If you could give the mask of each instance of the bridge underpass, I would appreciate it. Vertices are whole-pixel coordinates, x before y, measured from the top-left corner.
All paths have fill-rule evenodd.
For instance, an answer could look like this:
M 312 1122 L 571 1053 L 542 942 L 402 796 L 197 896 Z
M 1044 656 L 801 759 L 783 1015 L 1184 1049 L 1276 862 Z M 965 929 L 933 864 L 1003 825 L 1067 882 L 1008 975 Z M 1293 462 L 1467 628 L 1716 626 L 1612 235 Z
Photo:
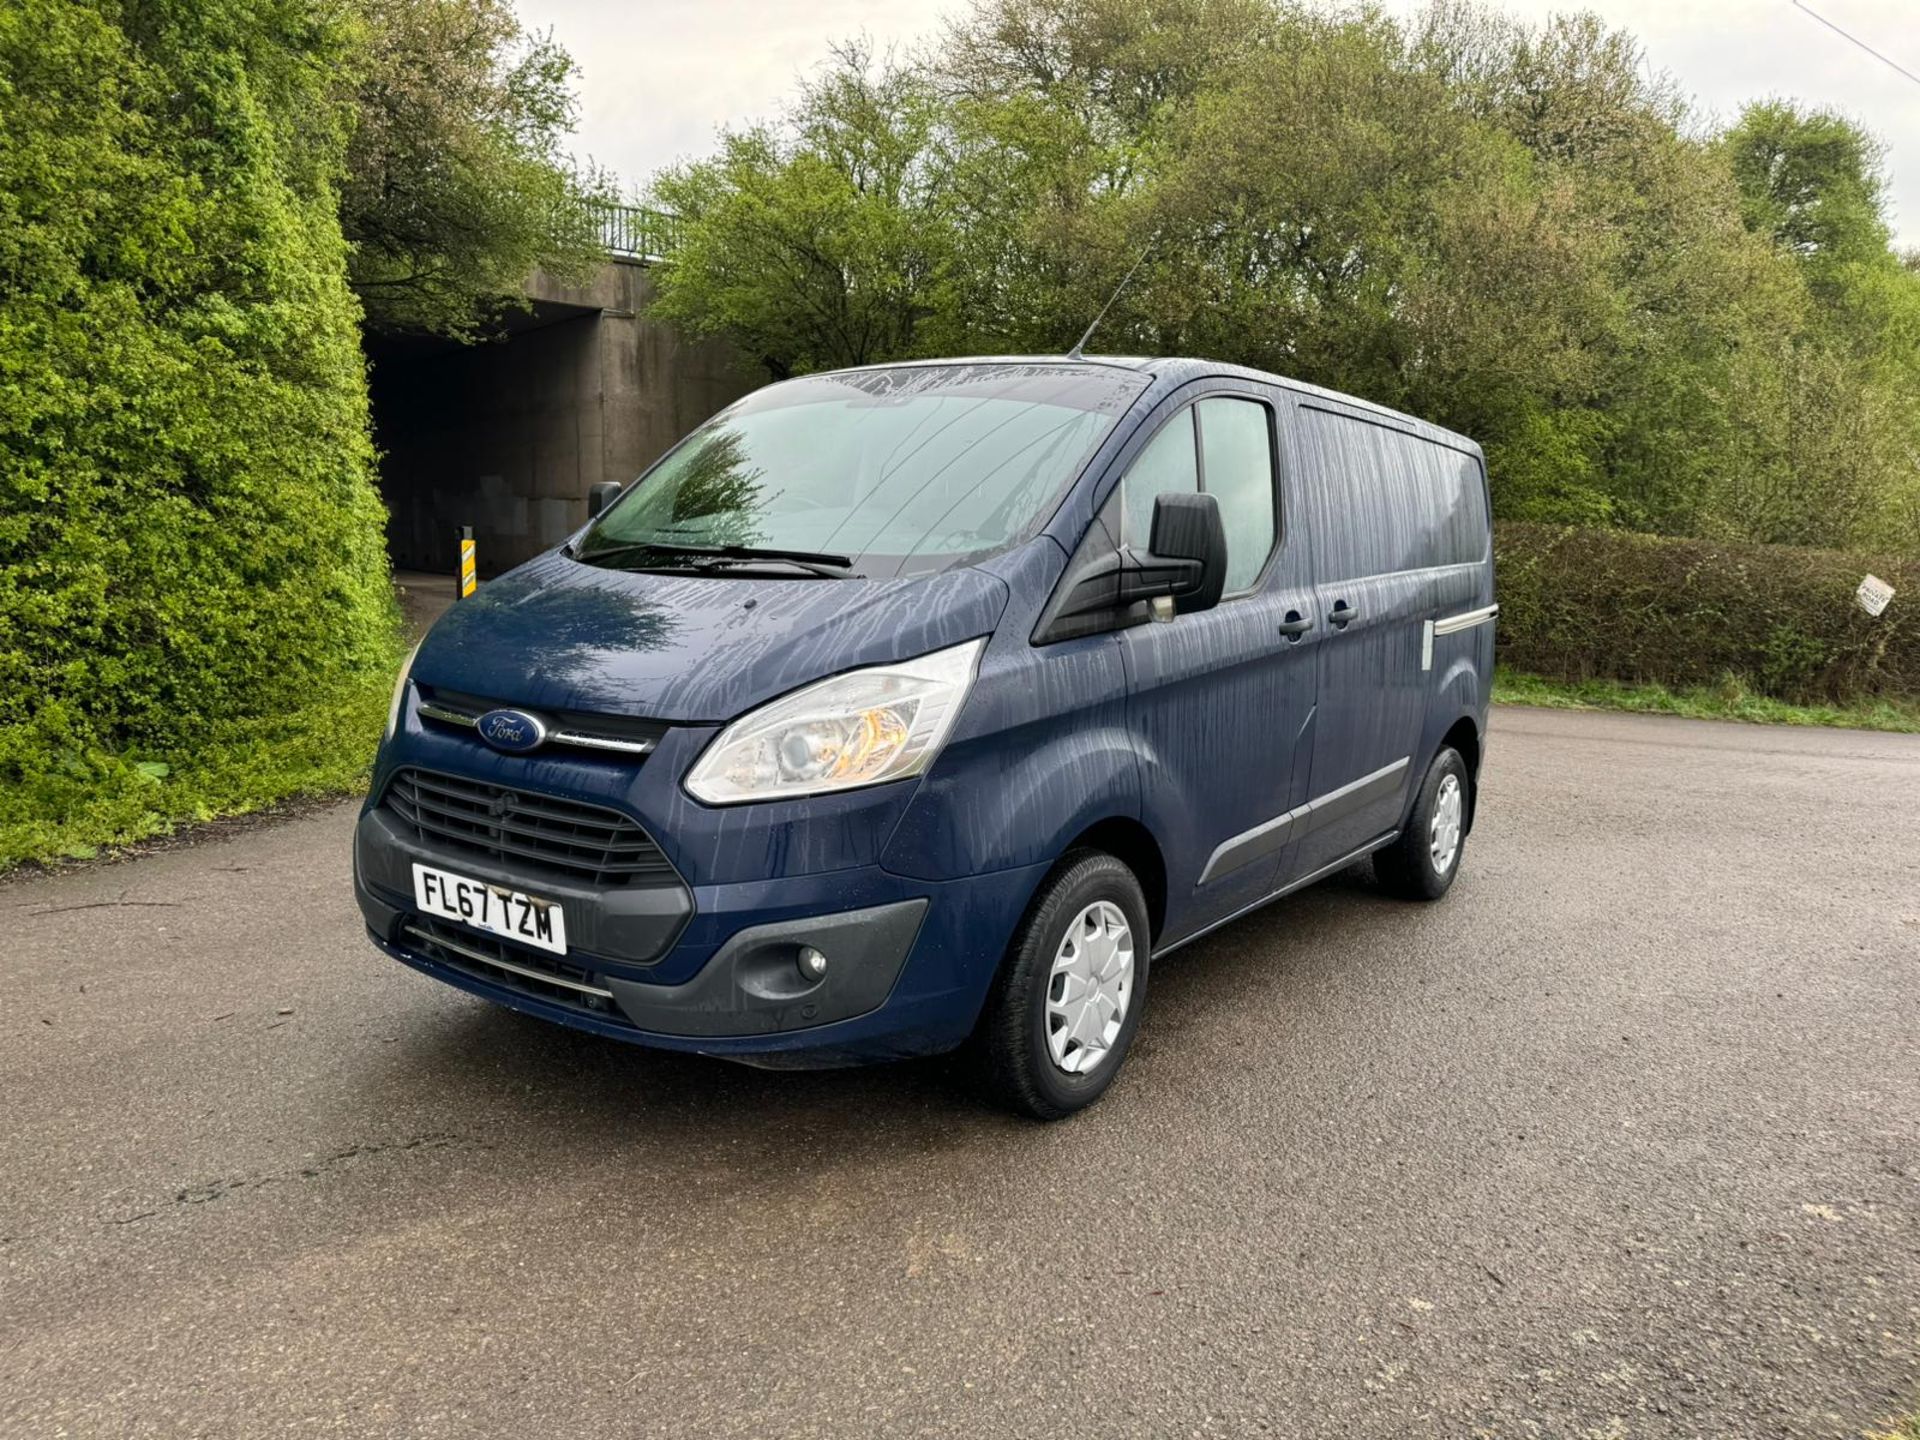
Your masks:
M 583 286 L 562 286 L 540 273 L 528 285 L 532 310 L 509 318 L 502 338 L 469 346 L 429 337 L 371 337 L 368 344 L 375 437 L 381 449 L 381 489 L 389 510 L 389 549 L 395 568 L 450 572 L 458 526 L 474 526 L 481 575 L 494 575 L 557 543 L 585 520 L 588 489 L 602 480 L 627 481 L 698 423 L 765 379 L 721 342 L 686 343 L 645 314 L 653 292 L 647 234 L 635 221 L 648 213 L 621 207 L 608 218 L 609 258 Z

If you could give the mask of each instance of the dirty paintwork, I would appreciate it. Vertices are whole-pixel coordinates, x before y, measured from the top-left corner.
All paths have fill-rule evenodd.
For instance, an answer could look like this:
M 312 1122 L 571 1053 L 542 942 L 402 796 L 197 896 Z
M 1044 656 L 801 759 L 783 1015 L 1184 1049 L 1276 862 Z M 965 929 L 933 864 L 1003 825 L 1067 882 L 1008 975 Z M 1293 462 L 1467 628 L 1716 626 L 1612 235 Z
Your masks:
M 1493 607 L 1484 467 L 1472 442 L 1366 403 L 1250 371 L 1198 361 L 1087 362 L 1091 371 L 1124 364 L 1139 390 L 1049 506 L 1008 543 L 930 572 L 888 578 L 652 573 L 586 563 L 557 547 L 498 580 L 438 622 L 419 653 L 394 735 L 382 749 L 367 814 L 378 812 L 400 767 L 512 789 L 525 808 L 548 796 L 629 816 L 690 898 L 691 919 L 663 953 L 603 957 L 623 984 L 684 985 L 739 930 L 925 899 L 928 911 L 887 1000 L 864 1015 L 772 1033 L 665 1035 L 638 1031 L 620 1015 L 439 963 L 407 940 L 408 897 L 361 888 L 362 910 L 383 949 L 441 979 L 538 1015 L 633 1040 L 780 1063 L 835 1063 L 949 1049 L 968 1035 L 1015 927 L 1047 870 L 1090 832 L 1134 866 L 1147 889 L 1162 951 L 1395 834 L 1443 737 L 1479 757 L 1492 659 L 1492 623 L 1434 634 L 1433 622 Z M 982 639 L 975 676 L 941 750 L 926 772 L 868 788 L 713 806 L 688 795 L 686 775 L 724 728 L 768 702 L 829 676 L 912 659 Z M 1228 537 L 1230 572 L 1255 578 L 1212 607 L 1154 622 L 1143 604 L 1048 644 L 1043 618 L 1084 570 L 1084 547 L 1120 544 L 1120 513 L 1146 514 L 1142 456 L 1171 420 L 1199 436 L 1191 483 L 1158 452 L 1155 491 L 1187 483 L 1259 518 L 1258 486 L 1270 488 L 1273 524 L 1239 523 Z M 645 755 L 553 749 L 510 757 L 420 709 L 442 694 L 605 722 L 658 722 Z M 1230 467 L 1185 418 L 1190 405 L 1218 396 L 1254 403 L 1270 429 L 1265 460 L 1245 436 Z M 970 362 L 996 383 L 1015 368 Z M 537 862 L 521 887 L 538 893 Z

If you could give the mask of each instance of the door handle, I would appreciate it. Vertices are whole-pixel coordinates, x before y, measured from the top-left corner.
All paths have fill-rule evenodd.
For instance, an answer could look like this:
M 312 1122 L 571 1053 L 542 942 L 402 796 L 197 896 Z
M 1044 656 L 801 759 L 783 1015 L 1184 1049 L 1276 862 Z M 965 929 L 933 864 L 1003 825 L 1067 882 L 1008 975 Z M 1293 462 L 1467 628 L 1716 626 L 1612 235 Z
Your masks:
M 1359 615 L 1358 608 L 1350 605 L 1345 599 L 1340 599 L 1335 604 L 1328 618 L 1336 629 L 1343 629 Z
M 1278 632 L 1297 644 L 1300 637 L 1312 628 L 1315 622 L 1311 619 L 1303 617 L 1295 610 L 1287 610 L 1285 619 L 1278 624 Z

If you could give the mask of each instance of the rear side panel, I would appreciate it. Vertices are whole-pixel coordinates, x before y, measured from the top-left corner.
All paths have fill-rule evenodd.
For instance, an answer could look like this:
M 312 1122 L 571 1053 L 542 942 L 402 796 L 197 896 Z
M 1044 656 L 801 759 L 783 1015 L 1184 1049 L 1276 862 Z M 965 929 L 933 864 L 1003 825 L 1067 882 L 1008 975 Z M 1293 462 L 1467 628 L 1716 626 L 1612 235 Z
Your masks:
M 1431 753 L 1428 733 L 1437 714 L 1429 623 L 1482 605 L 1489 585 L 1484 484 L 1476 457 L 1437 442 L 1375 413 L 1345 407 L 1316 398 L 1299 403 L 1294 433 L 1314 538 L 1318 619 L 1328 630 L 1320 648 L 1319 701 L 1312 766 L 1314 822 L 1289 867 L 1297 874 L 1311 873 L 1396 829 Z M 1469 709 L 1480 696 L 1466 699 L 1473 682 L 1456 690 Z
M 1495 658 L 1496 599 L 1489 523 L 1486 557 L 1475 569 L 1475 584 L 1470 601 L 1440 606 L 1424 628 L 1421 663 L 1426 696 L 1426 714 L 1419 754 L 1432 755 L 1450 730 L 1463 718 L 1471 720 L 1478 742 L 1471 762 L 1477 765 L 1484 756 L 1484 740 Z M 1475 455 L 1464 483 L 1477 485 L 1483 508 L 1490 512 L 1484 463 Z

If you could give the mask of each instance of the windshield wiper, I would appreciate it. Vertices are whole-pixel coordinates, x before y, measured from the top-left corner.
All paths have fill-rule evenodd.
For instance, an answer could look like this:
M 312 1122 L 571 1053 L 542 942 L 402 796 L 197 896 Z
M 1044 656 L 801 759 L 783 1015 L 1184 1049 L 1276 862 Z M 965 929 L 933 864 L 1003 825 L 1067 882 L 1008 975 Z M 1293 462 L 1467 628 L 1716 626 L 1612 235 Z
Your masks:
M 577 557 L 584 563 L 592 563 L 612 556 L 646 551 L 686 560 L 695 568 L 712 568 L 722 564 L 750 564 L 756 562 L 777 562 L 790 564 L 814 574 L 832 578 L 848 577 L 853 565 L 851 558 L 831 553 L 753 547 L 740 545 L 698 546 L 651 540 L 629 542 L 582 553 Z

